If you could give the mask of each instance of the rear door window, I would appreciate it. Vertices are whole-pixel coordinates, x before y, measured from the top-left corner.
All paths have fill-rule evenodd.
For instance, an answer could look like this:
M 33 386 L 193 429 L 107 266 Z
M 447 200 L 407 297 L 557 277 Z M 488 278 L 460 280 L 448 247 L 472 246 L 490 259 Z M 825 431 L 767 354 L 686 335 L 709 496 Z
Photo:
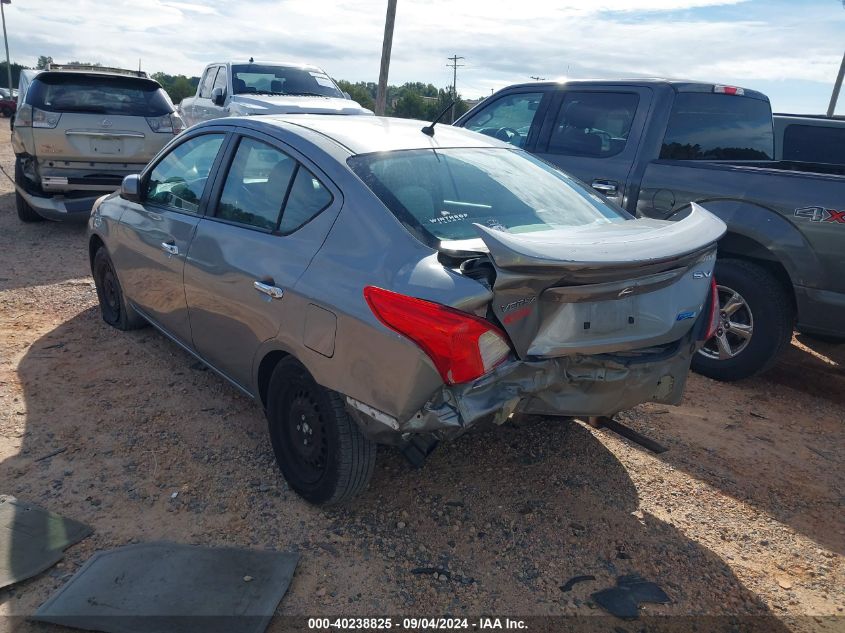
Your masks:
M 281 211 L 298 163 L 291 157 L 277 149 L 257 140 L 249 138 L 242 138 L 230 167 L 215 215 L 219 219 L 245 225 L 269 232 L 277 228 Z
M 172 149 L 151 171 L 146 188 L 146 202 L 167 207 L 181 212 L 198 215 L 200 202 L 212 167 L 225 135 L 221 133 L 206 134 L 189 139 Z
M 497 99 L 467 120 L 463 125 L 467 129 L 482 133 L 519 147 L 524 147 L 526 142 L 533 122 L 543 96 L 543 92 L 532 92 L 507 95 Z
M 785 128 L 783 140 L 783 160 L 836 164 L 845 164 L 845 128 L 839 127 L 818 126 L 791 124 Z
M 332 195 L 321 181 L 314 174 L 285 152 L 257 139 L 242 137 L 231 163 L 214 216 L 221 220 L 268 232 L 278 232 L 285 235 L 296 231 L 329 206 L 333 199 Z
M 598 157 L 604 158 L 616 155 L 624 150 L 629 136 L 633 119 L 637 109 L 639 97 L 634 93 L 598 92 L 580 92 L 574 91 L 566 93 L 561 103 L 555 123 L 550 136 L 548 152 L 552 154 Z
M 172 113 L 173 107 L 160 85 L 153 81 L 140 78 L 74 73 L 42 73 L 35 79 L 27 93 L 26 102 L 34 107 L 53 112 L 154 117 Z
M 659 158 L 674 160 L 772 160 L 774 153 L 774 140 L 772 114 L 769 102 L 751 97 L 713 93 L 683 92 L 676 94 Z
M 285 206 L 279 230 L 284 234 L 289 234 L 300 228 L 316 216 L 332 202 L 333 197 L 322 182 L 307 169 L 300 165 L 291 188 L 289 196 Z

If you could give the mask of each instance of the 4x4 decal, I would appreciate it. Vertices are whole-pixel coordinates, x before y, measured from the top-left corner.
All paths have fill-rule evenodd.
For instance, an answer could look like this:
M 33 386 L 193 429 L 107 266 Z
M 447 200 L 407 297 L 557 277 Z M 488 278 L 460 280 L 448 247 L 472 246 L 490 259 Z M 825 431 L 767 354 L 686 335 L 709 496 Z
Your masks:
M 837 210 L 817 206 L 805 207 L 795 209 L 794 216 L 807 219 L 813 222 L 829 222 L 845 224 L 845 210 Z

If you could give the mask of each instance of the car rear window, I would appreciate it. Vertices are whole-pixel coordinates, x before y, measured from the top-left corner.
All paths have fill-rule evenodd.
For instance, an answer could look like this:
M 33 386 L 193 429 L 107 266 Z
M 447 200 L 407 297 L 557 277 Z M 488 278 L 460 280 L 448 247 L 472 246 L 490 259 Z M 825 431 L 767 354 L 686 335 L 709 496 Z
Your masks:
M 660 158 L 676 160 L 769 160 L 773 158 L 774 140 L 771 108 L 768 101 L 755 98 L 715 93 L 678 93 L 675 99 L 663 143 Z
M 845 164 L 845 128 L 838 127 L 791 124 L 785 128 L 783 140 L 783 160 L 837 164 Z
M 26 102 L 34 107 L 47 111 L 67 113 L 72 112 L 111 115 L 119 115 L 153 117 L 171 113 L 174 109 L 166 94 L 156 82 L 140 78 L 87 75 L 71 73 L 55 74 L 44 73 L 35 79 L 27 93 Z
M 350 167 L 401 221 L 422 234 L 426 241 L 446 241 L 479 238 L 474 223 L 515 234 L 625 220 L 629 217 L 624 211 L 612 206 L 577 181 L 520 149 L 453 148 L 449 149 L 406 150 L 355 156 L 348 160 Z

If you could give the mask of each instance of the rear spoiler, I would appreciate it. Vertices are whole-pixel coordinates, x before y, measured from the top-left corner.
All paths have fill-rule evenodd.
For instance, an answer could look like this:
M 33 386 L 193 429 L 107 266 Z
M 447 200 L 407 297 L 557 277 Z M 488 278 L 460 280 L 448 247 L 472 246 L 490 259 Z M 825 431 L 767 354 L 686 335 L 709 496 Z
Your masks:
M 671 221 L 642 218 L 609 224 L 592 225 L 520 234 L 514 234 L 474 224 L 498 268 L 510 270 L 531 269 L 567 269 L 572 270 L 614 268 L 624 265 L 645 265 L 680 258 L 708 248 L 720 239 L 727 229 L 723 222 L 698 204 L 691 202 L 691 210 L 686 217 L 678 221 Z
M 55 64 L 51 62 L 47 64 L 45 71 L 75 71 L 114 74 L 144 78 L 148 78 L 148 74 L 145 71 L 124 69 L 115 67 L 108 67 L 91 64 Z

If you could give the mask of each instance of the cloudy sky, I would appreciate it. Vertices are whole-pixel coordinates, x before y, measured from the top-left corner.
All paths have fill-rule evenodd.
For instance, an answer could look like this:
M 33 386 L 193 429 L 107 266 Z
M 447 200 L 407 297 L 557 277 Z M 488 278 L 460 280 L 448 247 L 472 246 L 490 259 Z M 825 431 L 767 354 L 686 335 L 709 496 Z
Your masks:
M 845 9 L 839 0 L 402 0 L 398 0 L 390 82 L 422 81 L 444 86 L 452 82 L 446 58 L 454 54 L 466 57 L 458 76 L 458 90 L 471 99 L 533 75 L 548 78 L 663 76 L 705 80 L 752 87 L 770 95 L 775 111 L 824 112 L 845 44 Z M 32 66 L 39 55 L 49 55 L 58 61 L 80 60 L 136 68 L 140 57 L 145 70 L 198 75 L 207 62 L 229 59 L 298 60 L 319 64 L 337 79 L 377 81 L 386 0 L 108 0 L 14 0 L 5 6 L 12 60 Z M 845 100 L 837 111 L 845 113 Z

